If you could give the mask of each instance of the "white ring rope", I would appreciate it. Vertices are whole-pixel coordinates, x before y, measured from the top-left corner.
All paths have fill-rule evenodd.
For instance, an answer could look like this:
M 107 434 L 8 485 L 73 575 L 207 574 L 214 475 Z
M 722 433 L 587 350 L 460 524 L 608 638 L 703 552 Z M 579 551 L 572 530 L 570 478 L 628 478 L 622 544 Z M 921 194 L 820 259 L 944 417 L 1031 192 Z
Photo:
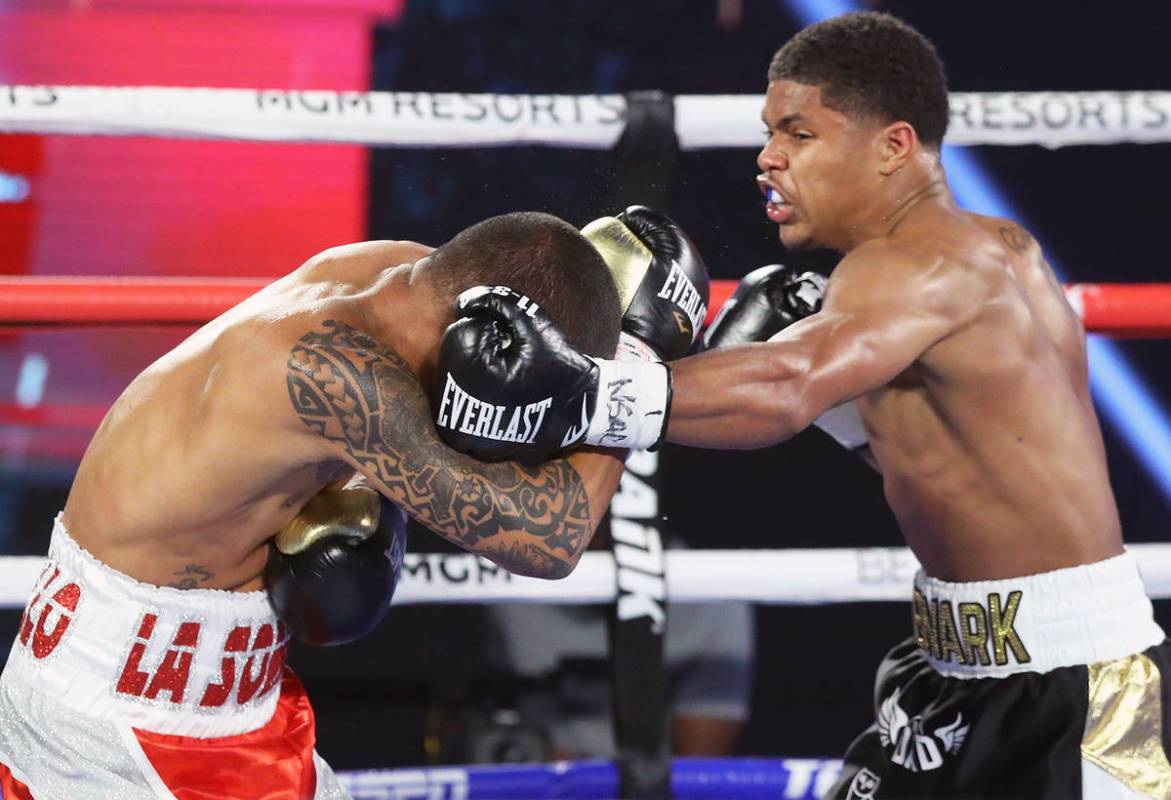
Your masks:
M 0 132 L 130 135 L 299 142 L 323 142 L 420 147 L 460 147 L 538 144 L 597 149 L 611 149 L 623 131 L 626 102 L 622 96 L 518 95 L 410 92 L 353 92 L 202 88 L 46 86 L 0 85 Z M 1005 145 L 1038 144 L 1052 148 L 1070 145 L 1171 142 L 1171 92 L 1165 91 L 952 93 L 948 143 L 960 145 Z M 676 132 L 682 149 L 759 146 L 763 140 L 759 116 L 762 98 L 756 95 L 675 95 Z
M 918 562 L 907 548 L 828 548 L 768 550 L 683 550 L 666 552 L 666 598 L 673 602 L 701 602 L 740 601 L 767 604 L 817 604 L 868 601 L 908 601 Z M 553 581 L 513 575 L 486 560 L 470 554 L 408 554 L 393 604 L 530 602 L 541 603 L 607 603 L 615 601 L 615 562 L 610 552 L 586 552 L 574 572 L 565 579 Z M 22 608 L 44 566 L 45 557 L 0 557 L 0 608 Z M 1136 554 L 1148 592 L 1153 599 L 1171 599 L 1171 544 L 1130 544 L 1128 549 Z

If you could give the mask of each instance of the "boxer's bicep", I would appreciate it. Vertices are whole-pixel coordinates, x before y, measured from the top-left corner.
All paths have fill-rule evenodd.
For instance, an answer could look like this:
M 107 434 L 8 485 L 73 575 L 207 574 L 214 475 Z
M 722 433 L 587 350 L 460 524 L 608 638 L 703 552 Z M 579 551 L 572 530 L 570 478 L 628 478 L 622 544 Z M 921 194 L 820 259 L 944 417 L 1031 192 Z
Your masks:
M 804 391 L 814 417 L 835 406 L 889 384 L 939 342 L 968 323 L 977 315 L 987 287 L 966 265 L 942 259 L 924 266 L 897 253 L 870 257 L 848 264 L 844 259 L 827 294 L 823 310 L 775 337 L 779 344 L 789 340 L 807 350 L 808 370 Z
M 517 573 L 559 578 L 572 570 L 599 520 L 592 514 L 586 482 L 570 462 L 562 459 L 531 468 L 510 462 L 483 463 L 453 451 L 439 440 L 433 428 L 428 401 L 405 360 L 367 335 L 341 322 L 327 320 L 320 328 L 303 336 L 290 352 L 287 368 L 288 392 L 294 411 L 304 425 L 329 442 L 338 455 L 370 479 L 379 491 L 427 527 L 461 547 L 486 557 Z
M 804 350 L 806 363 L 800 389 L 806 407 L 804 411 L 810 421 L 831 408 L 852 400 L 891 382 L 951 330 L 951 324 L 947 318 L 938 314 L 904 309 L 884 309 L 872 307 L 861 313 L 839 313 L 828 311 L 810 318 L 807 331 L 794 331 L 796 338 L 776 337 L 777 346 L 792 346 Z
M 697 446 L 728 448 L 751 448 L 768 446 L 792 437 L 830 409 L 887 382 L 915 360 L 917 343 L 892 327 L 876 327 L 857 318 L 823 311 L 792 325 L 766 343 L 754 343 L 711 351 L 672 364 L 674 392 L 667 437 L 670 441 Z
M 671 441 L 705 447 L 747 448 L 768 446 L 792 437 L 827 410 L 887 384 L 960 323 L 959 317 L 927 297 L 921 303 L 905 291 L 896 302 L 872 296 L 858 303 L 840 302 L 784 329 L 768 342 L 720 349 L 673 363 L 674 395 L 667 437 Z

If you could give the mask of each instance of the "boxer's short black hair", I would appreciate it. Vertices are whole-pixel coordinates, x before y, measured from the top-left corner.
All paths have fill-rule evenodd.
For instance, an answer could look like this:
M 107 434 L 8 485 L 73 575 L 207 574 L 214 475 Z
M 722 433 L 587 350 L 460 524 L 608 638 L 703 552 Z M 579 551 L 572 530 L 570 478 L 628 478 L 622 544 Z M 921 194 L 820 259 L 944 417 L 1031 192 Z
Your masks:
M 462 290 L 479 285 L 505 285 L 534 299 L 563 330 L 569 340 L 580 352 L 612 359 L 616 349 L 621 321 L 620 302 L 615 283 L 601 255 L 573 226 L 553 215 L 535 212 L 517 212 L 490 218 L 465 229 L 431 254 L 432 263 L 427 272 L 442 302 L 451 302 Z
M 935 150 L 939 149 L 948 125 L 947 81 L 943 65 L 932 43 L 910 25 L 886 13 L 874 12 L 853 12 L 834 17 L 805 28 L 788 41 L 773 57 L 768 70 L 768 82 L 787 80 L 820 88 L 822 105 L 849 116 L 856 115 L 879 119 L 886 123 L 904 121 L 913 125 L 922 144 Z

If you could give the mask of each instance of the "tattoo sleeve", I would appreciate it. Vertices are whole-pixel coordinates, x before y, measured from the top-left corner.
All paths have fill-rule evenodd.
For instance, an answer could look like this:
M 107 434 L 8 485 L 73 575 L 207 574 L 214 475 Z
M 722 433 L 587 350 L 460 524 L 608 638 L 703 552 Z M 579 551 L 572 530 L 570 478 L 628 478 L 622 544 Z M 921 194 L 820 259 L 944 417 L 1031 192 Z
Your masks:
M 587 491 L 578 472 L 564 459 L 529 468 L 512 462 L 484 463 L 453 451 L 436 437 L 427 399 L 404 358 L 360 331 L 338 320 L 326 320 L 319 329 L 305 334 L 291 350 L 287 365 L 287 387 L 294 411 L 306 426 L 343 449 L 361 471 L 380 482 L 383 493 L 420 522 L 461 547 L 487 557 L 516 573 L 558 578 L 568 573 L 589 541 L 592 528 Z

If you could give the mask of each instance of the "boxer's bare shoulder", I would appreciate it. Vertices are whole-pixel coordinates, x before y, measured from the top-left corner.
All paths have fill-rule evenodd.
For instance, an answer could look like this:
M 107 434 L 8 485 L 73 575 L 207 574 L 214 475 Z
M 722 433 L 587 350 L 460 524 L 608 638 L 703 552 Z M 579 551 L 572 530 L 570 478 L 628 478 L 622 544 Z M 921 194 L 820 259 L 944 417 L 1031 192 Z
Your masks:
M 264 563 L 263 542 L 289 520 L 302 502 L 339 472 L 337 457 L 302 423 L 290 402 L 287 384 L 288 361 L 297 341 L 329 320 L 355 329 L 364 325 L 363 295 L 395 267 L 410 264 L 430 250 L 414 243 L 373 242 L 330 249 L 203 327 L 140 374 L 116 401 L 80 466 L 65 509 L 66 523 L 78 541 L 106 563 L 138 579 L 157 584 L 178 583 L 220 588 L 249 587 Z M 191 558 L 172 560 L 171 552 L 185 552 Z
M 342 245 L 329 248 L 313 256 L 298 268 L 290 277 L 301 282 L 332 281 L 363 281 L 387 268 L 413 262 L 428 255 L 434 248 L 416 242 L 404 240 L 375 240 Z
M 1000 278 L 982 263 L 974 263 L 969 251 L 972 241 L 962 244 L 972 233 L 937 229 L 927 236 L 912 233 L 870 240 L 846 255 L 835 269 L 827 287 L 825 311 L 851 321 L 861 335 L 881 339 L 891 333 L 904 337 L 917 327 L 922 332 L 913 338 L 921 355 L 936 343 L 967 327 L 988 310 L 987 302 L 999 289 Z

